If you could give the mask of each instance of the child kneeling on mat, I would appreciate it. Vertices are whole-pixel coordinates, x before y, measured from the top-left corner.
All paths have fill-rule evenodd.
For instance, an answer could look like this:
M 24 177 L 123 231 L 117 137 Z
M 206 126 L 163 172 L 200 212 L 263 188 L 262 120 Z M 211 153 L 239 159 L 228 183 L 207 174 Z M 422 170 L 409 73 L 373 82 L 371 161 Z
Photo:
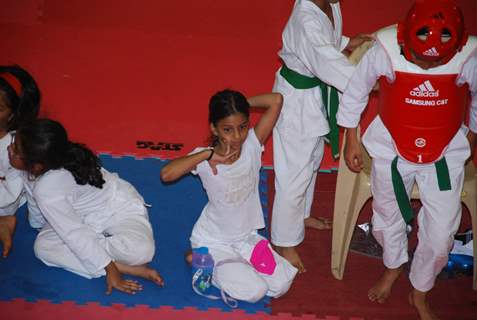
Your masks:
M 141 291 L 143 286 L 134 280 L 123 279 L 124 274 L 142 277 L 162 286 L 163 280 L 157 271 L 147 265 L 153 258 L 155 251 L 153 232 L 143 198 L 132 185 L 101 167 L 99 158 L 85 146 L 69 141 L 66 131 L 60 123 L 46 119 L 39 119 L 20 127 L 9 148 L 9 156 L 12 167 L 24 171 L 25 179 L 30 181 L 28 192 L 32 192 L 32 196 L 46 221 L 35 241 L 34 246 L 35 255 L 48 266 L 59 267 L 87 278 L 106 276 L 107 295 L 114 289 L 131 294 Z

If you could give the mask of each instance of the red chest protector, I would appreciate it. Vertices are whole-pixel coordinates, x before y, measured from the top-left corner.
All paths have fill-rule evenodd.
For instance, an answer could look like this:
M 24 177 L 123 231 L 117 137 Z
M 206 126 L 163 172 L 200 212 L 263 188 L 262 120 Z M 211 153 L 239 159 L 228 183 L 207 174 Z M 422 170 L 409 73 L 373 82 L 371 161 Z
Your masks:
M 440 75 L 418 74 L 402 72 L 395 72 L 395 80 L 392 84 L 384 77 L 379 78 L 380 90 L 378 108 L 380 117 L 393 138 L 398 153 L 408 161 L 416 163 L 430 163 L 439 159 L 463 123 L 469 90 L 467 84 L 459 87 L 456 84 L 457 74 L 447 75 Z

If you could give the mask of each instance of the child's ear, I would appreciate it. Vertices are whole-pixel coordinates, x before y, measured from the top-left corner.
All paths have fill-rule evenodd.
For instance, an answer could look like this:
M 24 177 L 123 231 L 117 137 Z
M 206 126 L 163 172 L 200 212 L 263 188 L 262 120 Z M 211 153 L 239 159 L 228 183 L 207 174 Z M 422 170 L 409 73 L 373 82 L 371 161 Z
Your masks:
M 43 164 L 39 163 L 34 163 L 36 164 L 33 164 L 31 172 L 35 177 L 39 176 L 44 173 L 45 167 Z
M 213 123 L 210 124 L 210 129 L 213 135 L 218 136 L 218 132 Z

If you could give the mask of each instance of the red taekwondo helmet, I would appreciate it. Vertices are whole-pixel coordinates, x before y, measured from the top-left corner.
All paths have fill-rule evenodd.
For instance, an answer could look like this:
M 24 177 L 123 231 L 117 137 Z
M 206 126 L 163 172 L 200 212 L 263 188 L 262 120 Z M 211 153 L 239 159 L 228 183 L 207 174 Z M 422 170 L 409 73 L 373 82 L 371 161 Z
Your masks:
M 468 35 L 465 29 L 463 16 L 460 9 L 453 0 L 416 0 L 415 3 L 408 13 L 405 20 L 398 25 L 398 43 L 402 47 L 406 59 L 412 61 L 412 51 L 418 59 L 428 61 L 439 61 L 443 64 L 453 58 L 456 53 L 460 51 L 467 41 Z

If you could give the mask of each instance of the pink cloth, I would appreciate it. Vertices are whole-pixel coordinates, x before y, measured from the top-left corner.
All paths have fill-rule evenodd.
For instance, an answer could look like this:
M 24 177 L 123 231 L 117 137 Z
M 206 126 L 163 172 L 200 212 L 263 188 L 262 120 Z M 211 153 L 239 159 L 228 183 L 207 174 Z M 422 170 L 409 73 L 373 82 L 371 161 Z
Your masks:
M 257 271 L 268 275 L 272 275 L 276 267 L 276 263 L 274 258 L 273 253 L 268 241 L 264 239 L 258 242 L 254 248 L 250 260 L 250 262 L 254 267 Z

